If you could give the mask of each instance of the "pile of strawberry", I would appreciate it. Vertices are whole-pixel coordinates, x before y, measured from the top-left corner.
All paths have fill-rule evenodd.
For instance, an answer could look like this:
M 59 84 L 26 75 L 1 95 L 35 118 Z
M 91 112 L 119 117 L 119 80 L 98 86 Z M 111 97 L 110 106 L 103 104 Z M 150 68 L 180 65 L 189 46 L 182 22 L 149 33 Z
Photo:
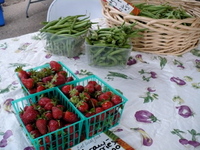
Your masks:
M 115 94 L 111 91 L 106 91 L 105 93 L 102 89 L 102 86 L 95 81 L 88 81 L 88 82 L 85 86 L 81 85 L 71 85 L 69 84 L 62 87 L 61 86 L 61 90 L 76 107 L 85 117 L 90 117 L 97 114 L 100 114 L 95 117 L 90 118 L 90 122 L 108 121 L 107 115 L 108 117 L 109 115 L 113 122 L 115 118 L 118 122 L 120 115 L 115 108 L 115 106 L 121 103 L 122 103 L 122 99 L 119 95 Z M 105 112 L 105 110 L 108 110 L 109 108 L 110 110 Z
M 46 134 L 57 130 L 63 127 L 65 127 L 71 125 L 69 128 L 65 128 L 64 130 L 66 134 L 70 134 L 70 138 L 78 137 L 79 136 L 77 132 L 76 126 L 73 125 L 72 124 L 80 120 L 80 119 L 77 114 L 71 111 L 65 106 L 61 104 L 58 104 L 58 99 L 56 98 L 51 98 L 44 96 L 39 98 L 38 102 L 29 106 L 25 106 L 23 110 L 20 113 L 20 117 L 26 128 L 33 138 L 36 138 Z M 49 140 L 51 139 L 47 135 L 45 138 L 45 144 L 49 144 L 53 142 Z M 44 143 L 40 143 L 43 144 L 44 144 Z
M 73 81 L 75 79 L 71 76 L 68 76 L 68 72 L 63 69 L 62 65 L 55 61 L 50 61 L 50 67 L 44 68 L 40 70 L 34 70 L 26 71 L 20 66 L 15 69 L 15 73 L 16 71 L 18 74 L 18 76 L 22 83 L 26 88 L 30 94 L 31 94 L 45 90 L 56 86 L 61 85 L 67 82 Z

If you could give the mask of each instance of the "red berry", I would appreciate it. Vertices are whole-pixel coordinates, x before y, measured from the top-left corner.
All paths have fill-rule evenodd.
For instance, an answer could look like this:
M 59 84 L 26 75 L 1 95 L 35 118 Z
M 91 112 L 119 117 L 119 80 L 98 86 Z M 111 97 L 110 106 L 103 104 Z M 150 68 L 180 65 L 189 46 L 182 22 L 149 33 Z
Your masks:
M 29 79 L 22 78 L 21 80 L 24 85 L 27 89 L 32 89 L 34 86 L 34 80 L 31 78 L 27 78 Z
M 30 77 L 28 73 L 26 72 L 28 71 L 23 70 L 21 66 L 20 66 L 15 69 L 16 70 L 14 71 L 19 73 L 17 74 L 20 79 L 26 79 Z
M 118 95 L 114 95 L 111 97 L 111 101 L 112 101 L 114 105 L 116 105 L 122 102 L 122 98 Z
M 51 99 L 47 97 L 42 97 L 38 100 L 38 104 L 42 107 L 44 107 L 48 102 L 52 102 L 52 99 Z
M 58 72 L 62 70 L 62 68 L 61 64 L 57 63 L 59 62 L 54 61 L 50 61 L 50 63 L 49 63 L 52 70 L 56 72 Z
M 38 129 L 34 129 L 36 130 L 33 130 L 29 133 L 34 137 L 32 138 L 36 138 L 40 136 L 41 136 L 41 134 Z
M 79 120 L 77 115 L 75 113 L 68 111 L 67 110 L 64 114 L 64 118 L 63 118 L 66 122 L 73 123 L 78 121 Z
M 52 132 L 60 128 L 60 124 L 59 124 L 58 120 L 50 120 L 48 124 L 49 132 Z
M 73 89 L 73 85 L 66 85 L 62 87 L 61 90 L 66 96 L 69 96 L 69 92 Z
M 78 102 L 76 106 L 79 111 L 83 113 L 87 111 L 88 111 L 89 107 L 89 106 L 86 102 L 82 101 L 81 101 L 79 102 Z
M 105 111 L 106 110 L 114 106 L 114 104 L 110 101 L 106 101 L 102 103 L 102 107 Z
M 45 110 L 51 110 L 53 106 L 54 106 L 56 105 L 52 102 L 48 102 L 44 107 Z
M 109 101 L 110 100 L 110 96 L 108 94 L 104 93 L 103 93 L 99 95 L 98 98 L 99 101 Z
M 53 77 L 53 81 L 55 77 L 55 81 L 52 83 L 56 86 L 61 85 L 65 83 L 66 82 L 66 78 L 62 75 L 61 74 L 57 74 Z
M 40 118 L 41 119 L 37 119 L 36 122 L 36 126 L 38 130 L 39 130 L 42 135 L 46 134 L 48 130 L 47 129 L 47 120 Z
M 55 106 L 53 106 L 52 109 L 52 115 L 54 119 L 61 119 L 63 115 L 63 111 L 59 108 Z
M 44 86 L 40 85 L 38 87 L 37 85 L 36 92 L 38 92 L 42 91 L 46 89 Z
M 30 131 L 34 130 L 34 128 L 32 124 L 28 124 L 25 126 L 28 132 L 32 132 Z

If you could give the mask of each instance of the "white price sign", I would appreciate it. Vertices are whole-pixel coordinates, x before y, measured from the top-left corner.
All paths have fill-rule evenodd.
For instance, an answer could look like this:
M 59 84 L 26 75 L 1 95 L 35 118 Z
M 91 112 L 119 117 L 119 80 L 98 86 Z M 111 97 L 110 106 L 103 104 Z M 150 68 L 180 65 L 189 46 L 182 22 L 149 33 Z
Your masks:
M 134 10 L 134 7 L 127 3 L 126 1 L 122 0 L 107 0 L 107 1 L 109 4 L 110 5 L 113 7 L 114 7 L 120 11 L 121 12 L 129 14 L 133 11 L 131 10 Z

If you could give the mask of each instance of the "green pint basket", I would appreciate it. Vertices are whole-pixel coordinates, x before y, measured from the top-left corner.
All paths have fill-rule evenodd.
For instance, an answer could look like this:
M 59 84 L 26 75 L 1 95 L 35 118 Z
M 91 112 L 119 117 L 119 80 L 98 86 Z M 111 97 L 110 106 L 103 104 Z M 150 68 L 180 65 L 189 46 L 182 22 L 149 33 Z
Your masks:
M 101 85 L 102 89 L 103 92 L 110 91 L 112 91 L 112 93 L 118 95 L 122 98 L 122 102 L 100 113 L 98 113 L 89 117 L 87 117 L 77 109 L 77 108 L 74 104 L 73 106 L 81 113 L 84 120 L 83 132 L 82 132 L 86 139 L 89 139 L 103 132 L 108 130 L 113 127 L 119 124 L 120 118 L 121 118 L 125 103 L 126 103 L 128 99 L 125 97 L 115 89 L 108 84 L 104 81 L 95 75 L 93 75 L 73 81 L 69 83 L 64 84 L 67 85 L 81 85 L 85 86 L 90 81 L 95 81 L 99 84 Z M 64 85 L 57 87 L 61 90 Z M 70 102 L 71 102 L 69 98 L 68 98 Z
M 81 142 L 82 128 L 84 119 L 83 119 L 81 113 L 76 110 L 73 107 L 69 102 L 63 95 L 58 88 L 55 87 L 38 93 L 32 94 L 22 98 L 12 101 L 12 106 L 16 115 L 16 117 L 20 125 L 23 129 L 24 134 L 36 150 L 44 149 L 45 150 L 62 150 L 70 148 L 80 143 Z M 34 138 L 26 128 L 25 125 L 20 117 L 20 114 L 23 109 L 28 105 L 29 106 L 33 104 L 36 104 L 41 95 L 51 98 L 55 98 L 58 100 L 56 104 L 61 104 L 65 106 L 67 110 L 73 112 L 77 115 L 79 120 L 78 121 L 67 126 L 64 126 L 52 132 L 48 132 L 48 133 L 43 135 L 36 138 Z M 73 132 L 69 132 L 71 128 L 73 128 Z
M 63 62 L 58 61 L 59 65 L 60 63 L 61 65 L 63 69 L 63 70 L 67 72 L 67 77 L 71 77 L 74 79 L 72 80 L 77 80 L 78 78 L 69 68 L 62 63 Z M 46 68 L 50 68 L 50 64 L 48 63 L 45 64 L 34 68 L 28 69 L 25 71 L 31 71 L 32 70 L 37 71 L 41 71 L 41 70 Z M 21 81 L 18 75 L 18 73 L 16 73 L 17 77 L 19 80 L 23 90 L 24 90 L 25 95 L 26 95 L 33 94 L 28 91 L 28 90 Z

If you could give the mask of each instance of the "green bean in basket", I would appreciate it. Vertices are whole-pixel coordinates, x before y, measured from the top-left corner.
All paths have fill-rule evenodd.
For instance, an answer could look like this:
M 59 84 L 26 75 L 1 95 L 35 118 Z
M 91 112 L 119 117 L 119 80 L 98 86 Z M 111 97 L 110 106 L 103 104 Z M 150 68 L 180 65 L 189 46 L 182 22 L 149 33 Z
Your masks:
M 45 45 L 46 50 L 54 54 L 63 56 L 72 57 L 78 56 L 81 52 L 82 50 L 82 46 L 85 40 L 85 37 L 89 29 L 93 23 L 90 20 L 88 16 L 84 15 L 77 15 L 73 16 L 61 17 L 59 19 L 44 23 L 44 28 L 40 29 L 41 35 L 46 42 Z
M 120 26 L 113 27 L 107 28 L 103 28 L 95 30 L 89 30 L 89 31 L 86 37 L 86 50 L 88 57 L 89 64 L 92 66 L 108 67 L 121 66 L 126 66 L 127 61 L 130 55 L 130 53 L 132 49 L 129 38 L 130 39 L 141 35 L 138 33 L 145 30 L 146 29 L 133 29 L 133 27 L 137 24 L 127 25 L 123 24 Z

